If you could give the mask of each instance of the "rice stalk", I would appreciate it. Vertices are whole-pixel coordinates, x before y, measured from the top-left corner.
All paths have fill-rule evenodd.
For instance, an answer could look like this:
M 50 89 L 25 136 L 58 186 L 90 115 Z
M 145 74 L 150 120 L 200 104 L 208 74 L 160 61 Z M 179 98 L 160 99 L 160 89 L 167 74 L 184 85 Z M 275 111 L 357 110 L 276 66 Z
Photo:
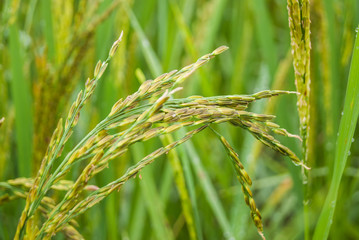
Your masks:
M 310 122 L 310 54 L 311 50 L 310 31 L 310 5 L 309 0 L 287 0 L 288 17 L 291 40 L 292 53 L 293 57 L 293 65 L 295 73 L 295 83 L 298 93 L 297 104 L 300 123 L 300 135 L 303 140 L 302 145 L 302 149 L 303 161 L 305 165 L 308 165 Z M 306 168 L 302 168 L 302 178 L 304 192 L 303 196 L 304 210 L 304 223 L 305 239 L 309 239 L 309 230 L 310 226 L 309 219 L 309 193 L 308 180 L 309 174 Z
M 303 140 L 302 148 L 304 163 L 307 164 L 308 158 L 308 144 L 307 140 L 309 135 L 309 124 L 310 118 L 309 114 L 310 78 L 310 51 L 311 47 L 310 38 L 310 8 L 308 0 L 288 0 L 288 6 L 289 24 L 291 39 L 291 43 L 293 59 L 293 64 L 295 71 L 295 82 L 298 94 L 298 99 L 297 103 L 300 120 L 300 134 Z M 306 172 L 305 176 L 307 176 Z

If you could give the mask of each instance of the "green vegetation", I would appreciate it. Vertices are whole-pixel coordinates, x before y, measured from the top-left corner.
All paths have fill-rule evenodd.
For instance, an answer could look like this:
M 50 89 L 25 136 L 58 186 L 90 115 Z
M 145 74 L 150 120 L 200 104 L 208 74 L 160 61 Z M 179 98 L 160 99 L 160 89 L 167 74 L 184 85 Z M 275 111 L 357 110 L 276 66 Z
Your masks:
M 359 41 L 356 36 L 359 19 L 359 4 L 356 0 L 326 1 L 290 0 L 286 1 L 162 0 L 21 1 L 5 0 L 0 3 L 0 239 L 262 239 L 358 239 L 359 231 L 356 226 L 359 221 L 357 198 L 359 187 L 358 163 L 359 145 L 356 131 L 359 108 Z

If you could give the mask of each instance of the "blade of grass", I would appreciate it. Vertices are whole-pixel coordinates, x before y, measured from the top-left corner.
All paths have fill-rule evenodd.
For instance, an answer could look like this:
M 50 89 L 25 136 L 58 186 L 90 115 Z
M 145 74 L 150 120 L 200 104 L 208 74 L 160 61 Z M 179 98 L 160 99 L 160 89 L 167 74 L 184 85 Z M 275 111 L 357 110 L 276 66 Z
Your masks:
M 175 1 L 171 1 L 170 4 L 171 9 L 175 20 L 177 25 L 178 25 L 180 31 L 179 32 L 183 37 L 185 41 L 185 45 L 187 48 L 190 55 L 195 59 L 197 55 L 198 57 L 198 52 L 195 46 L 194 47 L 193 37 L 188 26 L 187 26 L 184 15 L 182 14 L 180 9 L 178 5 Z
M 139 23 L 135 15 L 131 9 L 127 7 L 127 12 L 129 16 L 131 24 L 134 29 L 138 35 L 140 39 L 141 43 L 141 46 L 144 53 L 144 56 L 146 60 L 150 67 L 151 74 L 154 76 L 159 76 L 162 72 L 162 68 L 160 62 L 155 53 L 150 45 L 149 41 L 146 36 Z
M 333 219 L 336 204 L 341 180 L 344 170 L 351 145 L 359 114 L 359 105 L 355 103 L 359 102 L 359 43 L 358 36 L 356 36 L 349 76 L 344 105 L 344 109 L 342 117 L 340 121 L 339 129 L 335 153 L 334 171 L 329 191 L 316 227 L 313 240 L 327 239 Z
M 0 102 L 3 104 L 0 104 L 0 181 L 3 181 L 5 175 L 10 169 L 11 165 L 6 163 L 9 158 L 10 148 L 10 138 L 11 134 L 10 133 L 12 118 L 8 102 L 9 97 L 8 95 L 9 89 L 5 79 L 4 72 L 4 68 L 0 68 Z M 7 58 L 7 54 L 3 54 L 0 58 L 0 63 L 1 61 L 5 62 Z M 0 42 L 3 40 L 0 36 Z
M 264 60 L 268 66 L 271 78 L 271 82 L 275 74 L 277 63 L 278 63 L 277 48 L 274 42 L 274 31 L 273 27 L 274 25 L 271 20 L 269 14 L 269 9 L 266 4 L 266 1 L 258 0 L 251 1 L 251 8 L 254 15 L 257 37 L 257 42 L 258 40 L 260 45 Z
M 168 220 L 167 220 L 164 209 L 163 201 L 161 201 L 158 191 L 155 184 L 154 179 L 153 172 L 151 166 L 141 171 L 142 179 L 139 185 L 142 193 L 144 202 L 147 207 L 156 238 L 157 239 L 161 239 L 165 240 L 170 239 L 174 239 L 173 233 L 169 228 Z M 144 152 L 143 144 L 138 143 L 135 147 L 135 150 L 132 152 L 135 158 L 136 159 L 140 159 L 144 157 L 139 154 Z
M 251 50 L 252 43 L 253 37 L 253 32 L 250 19 L 249 20 L 248 12 L 244 11 L 245 15 L 240 39 L 240 43 L 237 48 L 237 52 L 235 52 L 235 58 L 233 66 L 232 73 L 231 84 L 228 84 L 228 92 L 232 91 L 234 93 L 239 93 L 244 92 L 245 88 L 244 87 L 246 83 L 245 79 L 246 71 L 246 67 L 249 61 L 248 60 Z M 234 46 L 237 43 L 233 43 Z M 246 5 L 249 3 L 247 1 Z
M 330 107 L 331 120 L 332 126 L 327 127 L 331 129 L 334 134 L 329 135 L 328 138 L 327 145 L 329 146 L 327 150 L 328 151 L 327 164 L 329 166 L 331 174 L 335 170 L 331 167 L 333 167 L 334 155 L 335 147 L 333 147 L 335 142 L 335 134 L 338 130 L 339 122 L 339 118 L 337 117 L 340 113 L 341 107 L 341 103 L 340 99 L 343 99 L 344 96 L 337 90 L 341 87 L 341 81 L 339 69 L 340 63 L 340 55 L 338 45 L 338 33 L 333 26 L 336 24 L 335 1 L 329 0 L 323 0 L 322 2 L 324 7 L 323 9 L 325 21 L 327 25 L 325 34 L 326 34 L 328 45 L 329 45 L 327 50 L 329 66 L 331 92 L 330 94 L 331 98 Z
M 193 212 L 197 236 L 199 240 L 203 240 L 203 236 L 200 218 L 199 215 L 195 189 L 195 183 L 192 174 L 192 170 L 190 165 L 190 161 L 185 149 L 182 145 L 178 149 L 186 181 L 186 185 L 188 189 L 189 194 Z
M 29 4 L 26 16 L 25 25 L 25 30 L 28 34 L 29 33 L 31 29 L 31 25 L 33 21 L 33 18 L 36 7 L 38 0 L 31 0 L 29 3 Z
M 190 140 L 183 145 L 186 146 L 186 151 L 189 157 L 192 161 L 191 162 L 193 168 L 199 181 L 204 192 L 208 203 L 212 209 L 215 216 L 223 232 L 223 236 L 226 238 L 234 238 L 231 227 L 222 204 L 220 201 L 215 189 L 209 178 L 208 174 L 207 174 L 195 149 Z
M 19 30 L 16 23 L 13 23 L 10 27 L 10 51 L 11 71 L 12 75 L 11 86 L 12 97 L 14 101 L 16 118 L 15 116 L 16 137 L 18 160 L 18 175 L 24 177 L 29 177 L 31 173 L 32 145 L 33 126 L 31 92 L 28 80 L 24 76 L 23 68 L 24 64 L 23 48 L 20 42 Z
M 159 55 L 160 55 L 162 60 L 164 60 L 164 57 L 166 53 L 168 42 L 168 22 L 169 20 L 168 15 L 169 11 L 168 6 L 168 1 L 166 0 L 162 0 L 158 1 L 158 13 L 159 11 L 158 18 L 158 33 L 159 37 L 158 44 Z
M 146 223 L 147 217 L 145 204 L 143 200 L 143 196 L 142 191 L 136 195 L 133 206 L 134 206 L 134 209 L 132 215 L 131 213 L 132 218 L 130 223 L 129 234 L 130 239 L 135 240 L 143 239 L 142 237 Z
M 161 170 L 162 177 L 161 182 L 162 182 L 161 186 L 159 190 L 159 194 L 162 201 L 162 202 L 167 203 L 169 200 L 171 196 L 171 191 L 173 187 L 173 182 L 172 180 L 174 176 L 172 166 L 169 164 L 165 164 L 164 168 L 165 169 Z M 170 151 L 167 156 L 170 161 L 172 161 L 171 151 Z M 160 137 L 162 143 L 164 143 L 167 138 L 167 137 L 164 138 Z
M 51 1 L 42 1 L 41 4 L 41 13 L 43 17 L 44 25 L 44 32 L 46 40 L 46 44 L 47 48 L 48 58 L 53 64 L 56 59 L 55 56 L 56 56 L 55 41 L 52 21 L 51 6 Z
M 332 168 L 335 137 L 337 122 L 336 118 L 337 114 L 336 111 L 333 111 L 333 83 L 334 79 L 331 78 L 336 75 L 332 74 L 335 70 L 331 68 L 330 64 L 332 56 L 332 52 L 330 49 L 330 44 L 329 40 L 330 38 L 328 29 L 331 28 L 328 22 L 328 17 L 325 16 L 326 14 L 325 8 L 323 6 L 323 0 L 318 1 L 318 11 L 321 18 L 319 34 L 321 43 L 318 47 L 320 54 L 319 67 L 321 71 L 317 71 L 321 74 L 321 85 L 323 85 L 323 110 L 323 118 L 326 118 L 325 124 L 326 138 L 327 139 L 326 144 L 326 164 Z M 314 83 L 313 86 L 314 88 L 316 83 Z M 332 172 L 332 169 L 329 170 Z M 349 51 L 351 52 L 351 48 Z
M 144 180 L 140 182 L 141 189 L 146 199 L 145 203 L 146 203 L 154 230 L 157 239 L 169 240 L 174 238 L 173 234 L 169 226 L 170 225 L 166 216 L 163 201 L 160 199 L 159 194 L 156 188 L 152 171 L 147 168 L 143 171 L 142 175 Z
M 218 38 L 218 30 L 219 32 L 221 26 L 220 24 L 224 16 L 225 10 L 224 10 L 226 6 L 227 0 L 216 0 L 214 4 L 214 10 L 215 8 L 214 14 L 210 17 L 207 27 L 208 25 L 207 30 L 205 36 L 205 41 L 204 41 L 202 46 L 201 51 L 205 52 L 209 52 L 214 46 L 216 38 L 217 40 Z
M 354 9 L 353 7 L 354 11 L 354 13 L 355 21 L 353 22 L 359 22 L 359 3 L 358 1 L 354 1 Z
M 187 223 L 188 230 L 190 237 L 190 239 L 198 239 L 196 235 L 196 229 L 194 223 L 193 213 L 190 200 L 188 190 L 185 181 L 182 164 L 181 163 L 177 151 L 170 151 L 168 155 L 173 171 L 174 169 L 175 178 L 176 186 L 177 184 L 179 194 L 181 198 L 182 210 Z M 167 145 L 174 141 L 172 135 L 166 135 L 161 139 L 164 144 Z
M 173 44 L 169 45 L 168 53 L 166 57 L 166 62 L 168 62 L 166 65 L 171 69 L 177 68 L 176 67 L 178 59 L 180 59 L 180 55 L 182 51 L 183 47 L 183 43 L 181 35 L 182 33 L 178 31 L 176 31 Z M 183 5 L 182 9 L 183 17 L 184 20 L 187 25 L 190 24 L 192 18 L 194 14 L 195 5 L 195 1 L 190 0 L 186 0 Z

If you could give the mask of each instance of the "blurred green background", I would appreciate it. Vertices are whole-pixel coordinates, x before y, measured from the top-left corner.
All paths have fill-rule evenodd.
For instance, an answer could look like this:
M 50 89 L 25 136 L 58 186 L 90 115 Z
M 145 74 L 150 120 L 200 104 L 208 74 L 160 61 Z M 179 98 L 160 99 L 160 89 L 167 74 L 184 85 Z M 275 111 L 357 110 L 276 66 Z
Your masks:
M 247 94 L 266 89 L 295 90 L 286 2 L 281 0 L 145 0 L 87 0 L 27 0 L 0 0 L 0 117 L 7 118 L 0 130 L 0 181 L 21 177 L 30 177 L 36 174 L 50 138 L 59 118 L 65 116 L 77 93 L 92 74 L 97 61 L 105 58 L 112 44 L 123 30 L 124 36 L 117 52 L 90 102 L 83 111 L 75 134 L 66 146 L 68 152 L 96 123 L 106 116 L 115 102 L 136 90 L 141 82 L 193 62 L 199 57 L 222 45 L 230 46 L 229 51 L 217 57 L 192 76 L 184 85 L 181 96 L 200 95 Z M 355 0 L 319 0 L 311 2 L 311 39 L 312 43 L 311 66 L 311 130 L 309 154 L 310 176 L 309 189 L 310 227 L 313 232 L 328 190 L 333 171 L 334 149 L 344 98 L 356 28 L 359 21 L 359 2 Z M 189 235 L 173 175 L 173 166 L 163 156 L 142 172 L 142 179 L 133 179 L 123 188 L 79 218 L 79 231 L 87 239 L 188 239 Z M 198 239 L 260 239 L 251 220 L 232 167 L 223 148 L 213 133 L 207 130 L 177 149 L 184 171 L 193 209 Z M 270 149 L 265 148 L 243 130 L 226 125 L 221 125 L 217 128 L 234 146 L 253 180 L 253 194 L 264 221 L 264 232 L 268 239 L 304 239 L 302 199 L 301 169 Z M 329 239 L 359 239 L 359 160 L 359 142 L 356 132 L 342 182 Z M 258 102 L 251 106 L 250 111 L 277 115 L 276 123 L 298 135 L 298 118 L 295 95 L 288 95 Z M 161 140 L 136 144 L 126 156 L 115 160 L 105 172 L 99 175 L 93 183 L 101 186 L 121 175 L 127 167 L 161 145 Z M 0 239 L 12 239 L 24 203 L 23 199 L 0 205 Z M 300 143 L 294 139 L 281 138 L 282 142 L 300 155 Z M 72 176 L 78 176 L 75 169 Z M 56 239 L 63 239 L 59 233 Z

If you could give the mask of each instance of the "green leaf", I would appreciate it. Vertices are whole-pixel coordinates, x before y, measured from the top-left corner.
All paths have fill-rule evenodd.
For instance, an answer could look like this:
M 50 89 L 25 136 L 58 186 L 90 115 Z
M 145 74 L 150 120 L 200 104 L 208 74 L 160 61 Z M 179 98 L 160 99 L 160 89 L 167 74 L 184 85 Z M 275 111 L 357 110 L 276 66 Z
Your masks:
M 340 123 L 335 153 L 334 171 L 329 191 L 316 227 L 314 237 L 315 240 L 323 239 L 327 239 L 329 234 L 337 201 L 340 184 L 349 153 L 359 114 L 359 104 L 357 104 L 359 100 L 359 39 L 356 37 L 353 53 L 345 99 L 344 108 Z
M 32 146 L 33 127 L 33 123 L 31 93 L 29 83 L 24 76 L 23 68 L 24 62 L 23 49 L 20 42 L 19 30 L 15 22 L 10 27 L 10 49 L 11 71 L 12 75 L 11 84 L 11 91 L 15 109 L 15 117 L 16 137 L 18 160 L 18 174 L 22 177 L 29 177 L 31 174 Z

